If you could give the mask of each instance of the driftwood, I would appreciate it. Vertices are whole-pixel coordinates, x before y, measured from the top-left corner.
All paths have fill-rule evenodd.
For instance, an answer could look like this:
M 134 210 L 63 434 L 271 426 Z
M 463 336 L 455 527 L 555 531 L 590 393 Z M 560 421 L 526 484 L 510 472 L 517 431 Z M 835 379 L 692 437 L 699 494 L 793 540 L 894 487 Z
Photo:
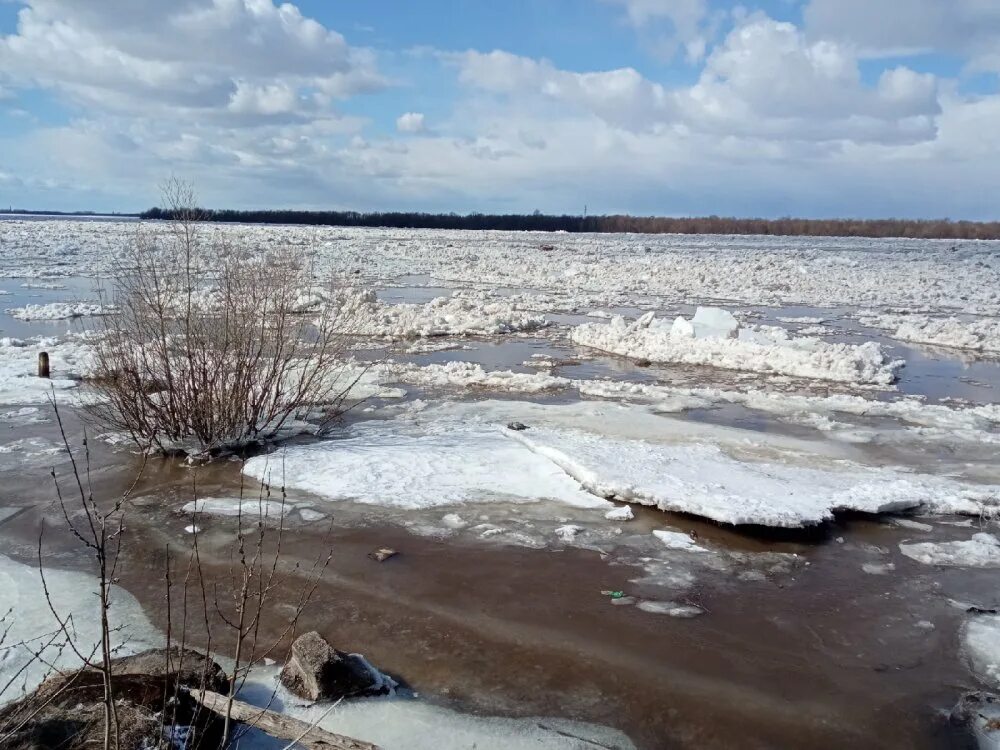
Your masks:
M 325 731 L 309 723 L 270 710 L 262 709 L 234 699 L 231 706 L 230 715 L 232 720 L 252 726 L 275 738 L 293 743 L 309 750 L 380 750 L 377 745 Z M 216 692 L 188 690 L 189 695 L 208 710 L 222 717 L 226 715 L 228 698 Z

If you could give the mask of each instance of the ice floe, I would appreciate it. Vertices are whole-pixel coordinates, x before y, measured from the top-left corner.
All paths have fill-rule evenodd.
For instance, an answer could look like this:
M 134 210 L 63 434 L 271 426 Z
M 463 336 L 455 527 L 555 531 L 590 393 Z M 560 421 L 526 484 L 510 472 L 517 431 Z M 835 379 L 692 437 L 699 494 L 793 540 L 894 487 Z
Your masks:
M 860 320 L 864 325 L 890 330 L 893 338 L 903 341 L 927 345 L 996 353 L 1000 352 L 1000 319 L 995 318 L 964 320 L 954 317 L 936 318 L 920 314 L 906 315 L 861 313 Z
M 970 540 L 943 542 L 900 543 L 899 547 L 902 554 L 923 564 L 930 565 L 983 568 L 1000 568 L 1000 540 L 991 534 L 983 532 L 975 534 Z
M 295 504 L 273 500 L 230 497 L 232 498 L 203 498 L 186 503 L 181 510 L 185 514 L 235 517 L 240 516 L 252 519 L 265 518 L 278 518 L 293 512 L 296 508 Z
M 508 750 L 514 748 L 530 748 L 540 750 L 568 750 L 572 748 L 606 748 L 610 750 L 634 750 L 635 746 L 623 732 L 598 725 L 561 719 L 536 717 L 515 719 L 466 714 L 406 697 L 348 701 L 334 707 L 324 703 L 306 704 L 288 693 L 277 681 L 278 668 L 255 668 L 238 696 L 241 700 L 284 713 L 329 731 L 377 744 L 383 750 Z M 240 738 L 241 747 L 255 748 L 256 735 L 248 734 Z M 284 746 L 273 743 L 259 746 L 270 750 Z
M 84 337 L 72 336 L 65 339 L 45 338 L 26 340 L 11 338 L 0 338 L 0 405 L 11 404 L 35 404 L 46 403 L 53 395 L 61 399 L 79 384 L 78 378 L 90 371 L 93 361 L 93 352 Z M 38 356 L 41 351 L 49 352 L 52 378 L 46 379 L 37 377 L 38 367 Z
M 569 379 L 553 376 L 543 373 L 517 373 L 509 370 L 487 371 L 478 363 L 453 361 L 445 363 L 421 366 L 410 364 L 399 364 L 386 368 L 393 379 L 399 382 L 426 387 L 474 388 L 525 393 L 536 393 L 569 387 L 571 383 Z
M 15 318 L 23 321 L 60 320 L 107 314 L 109 310 L 105 305 L 83 302 L 54 302 L 43 304 L 29 304 L 19 308 L 6 309 L 6 313 Z
M 447 404 L 425 409 L 409 418 L 356 424 L 341 439 L 285 449 L 282 455 L 286 485 L 331 499 L 414 509 L 474 502 L 548 500 L 609 512 L 611 499 L 697 515 L 727 524 L 803 527 L 828 521 L 838 510 L 880 513 L 918 509 L 930 513 L 994 514 L 1000 505 L 1000 487 L 975 484 L 893 468 L 867 466 L 804 451 L 802 442 L 767 436 L 756 446 L 737 431 L 676 421 L 635 408 L 602 406 L 596 403 L 547 405 L 512 402 L 480 402 Z M 276 472 L 277 458 L 260 457 L 247 462 L 246 472 L 261 480 Z M 523 422 L 529 429 L 514 430 L 504 427 L 513 420 Z M 799 446 L 795 451 L 777 450 L 783 445 Z
M 13 679 L 13 684 L 0 698 L 0 704 L 20 697 L 21 691 L 34 689 L 50 670 L 46 663 L 35 661 L 32 654 L 40 649 L 44 661 L 60 669 L 80 668 L 82 664 L 71 648 L 58 646 L 64 639 L 53 636 L 59 627 L 47 603 L 37 565 L 24 565 L 0 554 L 0 591 L 3 597 L 0 617 L 10 608 L 11 613 L 0 626 L 0 634 L 10 627 L 0 648 L 0 688 Z M 86 573 L 46 568 L 45 579 L 50 597 L 61 617 L 71 617 L 76 650 L 89 655 L 100 642 L 101 630 L 97 595 L 97 578 Z M 123 590 L 116 588 L 113 597 L 114 603 L 109 612 L 115 656 L 123 656 L 159 645 L 160 637 L 133 597 Z
M 440 297 L 423 304 L 406 303 L 392 305 L 380 302 L 372 291 L 342 290 L 328 303 L 339 307 L 338 323 L 347 334 L 395 339 L 420 338 L 443 336 L 492 335 L 538 330 L 548 325 L 544 316 L 518 310 L 510 302 L 480 293 L 462 292 L 450 297 Z
M 965 623 L 962 632 L 962 640 L 963 648 L 973 671 L 994 689 L 1000 688 L 1000 615 L 983 614 L 974 616 Z
M 742 328 L 731 314 L 711 308 L 700 308 L 690 321 L 680 317 L 671 322 L 657 318 L 648 312 L 632 323 L 618 315 L 608 324 L 588 323 L 575 327 L 571 333 L 571 340 L 579 345 L 623 356 L 663 363 L 702 365 L 725 369 L 869 385 L 890 386 L 903 362 L 889 359 L 878 342 L 868 342 L 858 345 L 825 342 L 817 338 L 791 338 L 784 329 L 772 327 Z
M 651 533 L 669 549 L 677 550 L 703 552 L 707 552 L 707 549 L 699 545 L 687 534 L 680 532 L 665 530 L 655 530 Z

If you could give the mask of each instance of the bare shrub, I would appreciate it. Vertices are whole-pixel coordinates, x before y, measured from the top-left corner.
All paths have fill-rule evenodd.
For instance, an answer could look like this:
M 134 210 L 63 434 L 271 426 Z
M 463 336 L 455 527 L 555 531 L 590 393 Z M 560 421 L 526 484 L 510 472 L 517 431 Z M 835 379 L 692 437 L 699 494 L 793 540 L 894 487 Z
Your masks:
M 90 411 L 108 428 L 125 432 L 144 449 L 207 455 L 225 448 L 272 440 L 297 419 L 320 417 L 321 422 L 339 414 L 347 392 L 360 375 L 343 364 L 347 318 L 333 301 L 333 287 L 319 288 L 313 268 L 301 252 L 289 248 L 261 249 L 205 237 L 191 188 L 173 180 L 163 191 L 175 217 L 163 232 L 140 226 L 113 264 L 110 313 L 99 321 L 94 384 L 97 398 Z

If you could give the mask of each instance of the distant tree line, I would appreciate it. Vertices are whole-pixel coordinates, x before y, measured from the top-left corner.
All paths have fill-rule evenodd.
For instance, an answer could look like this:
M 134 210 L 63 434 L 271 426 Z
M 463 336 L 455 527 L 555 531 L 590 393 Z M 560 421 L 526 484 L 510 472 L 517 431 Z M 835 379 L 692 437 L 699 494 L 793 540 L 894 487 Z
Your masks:
M 202 220 L 216 222 L 439 229 L 589 232 L 598 233 L 701 234 L 835 236 L 883 238 L 889 237 L 968 240 L 975 239 L 1000 239 L 1000 222 L 884 219 L 866 220 L 840 219 L 747 219 L 712 216 L 688 218 L 642 217 L 623 215 L 588 216 L 529 214 L 435 214 L 411 212 L 304 211 L 286 210 L 205 210 L 199 210 Z M 152 220 L 173 219 L 172 211 L 156 207 L 142 213 L 140 218 Z

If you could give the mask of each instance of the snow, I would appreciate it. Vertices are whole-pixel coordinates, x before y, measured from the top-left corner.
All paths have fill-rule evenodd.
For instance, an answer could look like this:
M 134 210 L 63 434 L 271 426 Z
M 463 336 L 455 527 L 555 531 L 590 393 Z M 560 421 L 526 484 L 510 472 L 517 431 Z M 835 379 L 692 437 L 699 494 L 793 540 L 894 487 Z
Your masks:
M 888 314 L 872 314 L 862 313 L 859 320 L 865 325 L 893 331 L 892 337 L 901 341 L 937 346 L 971 350 L 983 352 L 1000 352 L 1000 319 L 990 318 L 967 321 L 954 317 L 937 318 L 919 314 L 906 315 Z
M 580 526 L 571 524 L 567 524 L 556 528 L 554 532 L 563 542 L 572 542 L 580 532 L 584 531 L 584 528 Z
M 1000 568 L 1000 540 L 987 532 L 976 533 L 970 540 L 945 542 L 901 543 L 899 547 L 902 554 L 923 564 L 931 565 L 982 568 Z
M 669 549 L 698 552 L 709 552 L 706 548 L 697 545 L 689 535 L 684 533 L 665 530 L 655 530 L 651 533 Z
M 31 664 L 31 653 L 43 647 L 43 658 L 62 670 L 83 666 L 70 648 L 58 648 L 58 640 L 46 646 L 58 626 L 46 602 L 40 575 L 36 565 L 24 565 L 0 554 L 0 592 L 2 596 L 1 616 L 10 608 L 13 612 L 0 626 L 0 634 L 10 625 L 10 630 L 0 648 L 0 688 L 15 678 L 7 692 L 0 696 L 0 704 L 19 698 L 22 690 L 33 690 L 49 672 L 48 668 L 39 663 Z M 74 642 L 81 653 L 89 655 L 100 641 L 100 624 L 96 593 L 97 578 L 87 573 L 49 568 L 45 570 L 45 580 L 59 615 L 64 618 L 72 615 Z M 113 596 L 113 605 L 109 611 L 116 655 L 123 656 L 154 647 L 160 643 L 159 634 L 148 620 L 135 599 L 126 591 L 116 587 Z M 26 641 L 28 647 L 15 645 Z
M 825 342 L 817 338 L 792 338 L 781 328 L 733 328 L 725 316 L 733 317 L 724 311 L 700 308 L 691 322 L 679 317 L 670 324 L 649 312 L 630 324 L 621 316 L 614 317 L 609 324 L 587 323 L 572 329 L 571 339 L 576 344 L 618 355 L 664 363 L 713 366 L 717 368 L 843 382 L 861 385 L 890 386 L 903 362 L 889 360 L 878 343 L 872 342 L 857 345 Z
M 108 310 L 104 305 L 82 302 L 53 302 L 45 304 L 29 304 L 23 307 L 7 309 L 6 312 L 14 318 L 25 321 L 42 320 L 59 320 L 106 314 Z
M 216 498 L 201 498 L 187 503 L 181 509 L 182 513 L 192 514 L 237 517 L 242 516 L 253 519 L 261 517 L 266 518 L 278 518 L 283 515 L 287 515 L 296 509 L 295 505 L 285 502 L 264 499 Z

